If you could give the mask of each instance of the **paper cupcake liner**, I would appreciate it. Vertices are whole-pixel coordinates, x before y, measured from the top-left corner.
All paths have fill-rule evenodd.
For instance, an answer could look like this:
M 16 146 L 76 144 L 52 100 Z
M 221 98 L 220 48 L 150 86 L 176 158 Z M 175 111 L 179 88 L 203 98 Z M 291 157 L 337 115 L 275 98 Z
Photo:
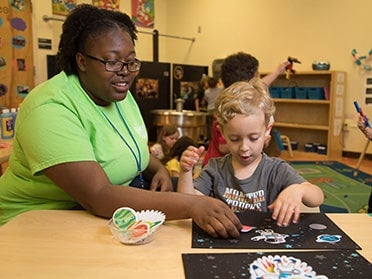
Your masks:
M 151 235 L 160 228 L 160 227 L 164 222 L 166 217 L 164 213 L 156 210 L 144 210 L 137 212 L 130 208 L 126 207 L 123 207 L 118 209 L 114 212 L 113 216 L 109 223 L 110 230 L 116 239 L 122 243 L 127 244 L 141 244 L 146 243 L 152 240 Z

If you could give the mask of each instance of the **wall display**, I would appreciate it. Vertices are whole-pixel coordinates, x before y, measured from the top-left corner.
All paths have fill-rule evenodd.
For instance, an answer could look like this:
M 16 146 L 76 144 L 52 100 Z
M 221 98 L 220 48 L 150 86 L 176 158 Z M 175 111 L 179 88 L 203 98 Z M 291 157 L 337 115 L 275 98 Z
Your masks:
M 56 15 L 67 15 L 75 8 L 77 4 L 77 0 L 52 0 L 52 13 Z
M 17 108 L 23 99 L 34 85 L 33 58 L 31 9 L 31 4 L 30 0 L 16 1 L 0 0 L 0 59 L 0 107 Z
M 147 78 L 138 78 L 135 87 L 135 97 L 138 99 L 150 99 L 148 98 L 154 99 L 158 99 L 159 97 L 159 80 L 155 79 Z
M 363 70 L 368 71 L 372 71 L 372 49 L 370 49 L 367 55 L 359 55 L 357 50 L 353 48 L 352 52 L 353 60 L 354 58 L 354 63 L 362 68 Z
M 132 0 L 132 19 L 137 26 L 141 27 L 150 28 L 154 28 L 155 15 L 154 4 L 154 0 Z
M 120 7 L 120 0 L 92 0 L 92 5 L 93 5 L 100 8 L 110 10 L 119 11 Z

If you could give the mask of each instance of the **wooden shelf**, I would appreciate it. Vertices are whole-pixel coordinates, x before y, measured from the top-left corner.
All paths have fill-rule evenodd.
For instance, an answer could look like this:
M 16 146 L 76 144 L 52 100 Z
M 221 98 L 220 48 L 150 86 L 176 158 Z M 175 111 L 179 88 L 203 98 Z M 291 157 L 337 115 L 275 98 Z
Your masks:
M 324 100 L 306 99 L 297 99 L 279 98 L 274 98 L 274 102 L 277 103 L 282 103 L 307 104 L 327 105 L 329 105 L 330 104 L 330 100 Z
M 318 130 L 322 130 L 327 131 L 329 128 L 329 126 L 319 125 L 297 124 L 299 123 L 288 123 L 276 121 L 274 124 L 274 127 L 279 127 L 277 128 L 283 127 L 297 129 L 303 129 Z
M 342 158 L 342 129 L 344 108 L 343 108 L 346 85 L 346 73 L 339 71 L 309 71 L 307 72 L 296 72 L 288 81 L 284 75 L 279 76 L 272 85 L 274 87 L 320 88 L 326 92 L 327 99 L 310 99 L 274 98 L 276 108 L 274 128 L 279 130 L 280 133 L 289 137 L 291 141 L 297 142 L 299 151 L 303 151 L 306 143 L 318 143 L 327 147 L 327 154 L 321 156 L 328 160 L 337 160 Z

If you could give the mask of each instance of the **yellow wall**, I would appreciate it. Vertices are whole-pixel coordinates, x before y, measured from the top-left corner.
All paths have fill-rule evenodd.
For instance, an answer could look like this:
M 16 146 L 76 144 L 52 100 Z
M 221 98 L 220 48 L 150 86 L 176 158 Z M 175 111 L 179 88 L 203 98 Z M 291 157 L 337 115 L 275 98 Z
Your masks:
M 303 64 L 295 64 L 296 71 L 311 70 L 311 65 L 314 60 L 329 60 L 333 70 L 347 71 L 347 91 L 345 103 L 345 118 L 350 121 L 349 130 L 344 133 L 344 150 L 360 152 L 365 142 L 363 135 L 358 131 L 355 124 L 357 117 L 353 104 L 353 100 L 358 100 L 372 120 L 372 105 L 367 106 L 363 104 L 366 75 L 372 76 L 372 72 L 362 71 L 353 61 L 351 54 L 352 49 L 357 49 L 361 55 L 366 54 L 372 47 L 372 26 L 371 22 L 372 0 L 229 0 L 155 0 L 155 27 L 160 34 L 164 34 L 195 38 L 195 42 L 163 37 L 159 37 L 159 61 L 164 62 L 211 66 L 212 61 L 238 51 L 244 51 L 252 54 L 260 60 L 260 70 L 265 72 L 273 69 L 290 55 L 298 58 Z M 41 19 L 44 14 L 51 15 L 51 1 L 34 1 L 33 20 L 35 48 L 36 84 L 46 79 L 45 54 L 55 54 L 61 29 L 62 22 L 52 21 L 46 23 Z M 147 61 L 152 61 L 152 35 L 140 34 L 137 44 L 138 58 Z M 53 51 L 37 49 L 36 42 L 39 37 L 53 39 Z M 121 0 L 121 10 L 130 14 L 131 0 Z M 91 3 L 91 1 L 78 1 L 78 3 Z M 142 31 L 152 31 L 148 29 L 138 28 Z M 368 153 L 372 153 L 371 145 Z

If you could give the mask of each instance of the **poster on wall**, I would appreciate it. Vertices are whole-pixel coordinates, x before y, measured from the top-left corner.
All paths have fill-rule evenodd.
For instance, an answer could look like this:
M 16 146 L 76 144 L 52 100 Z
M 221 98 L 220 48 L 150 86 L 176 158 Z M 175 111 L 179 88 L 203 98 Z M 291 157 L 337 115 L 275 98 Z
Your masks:
M 120 5 L 120 0 L 92 0 L 92 5 L 102 9 L 117 11 L 119 11 Z
M 24 98 L 34 86 L 33 57 L 31 14 L 31 4 L 30 0 L 0 0 L 0 108 L 17 108 Z
M 136 26 L 148 28 L 154 28 L 154 0 L 132 0 L 132 19 L 136 25 Z
M 145 98 L 158 99 L 159 95 L 159 82 L 157 79 L 147 78 L 138 78 L 136 84 L 135 89 L 136 89 L 135 93 L 136 97 L 140 99 Z
M 77 0 L 52 0 L 52 13 L 56 15 L 67 15 L 75 8 L 77 4 Z

